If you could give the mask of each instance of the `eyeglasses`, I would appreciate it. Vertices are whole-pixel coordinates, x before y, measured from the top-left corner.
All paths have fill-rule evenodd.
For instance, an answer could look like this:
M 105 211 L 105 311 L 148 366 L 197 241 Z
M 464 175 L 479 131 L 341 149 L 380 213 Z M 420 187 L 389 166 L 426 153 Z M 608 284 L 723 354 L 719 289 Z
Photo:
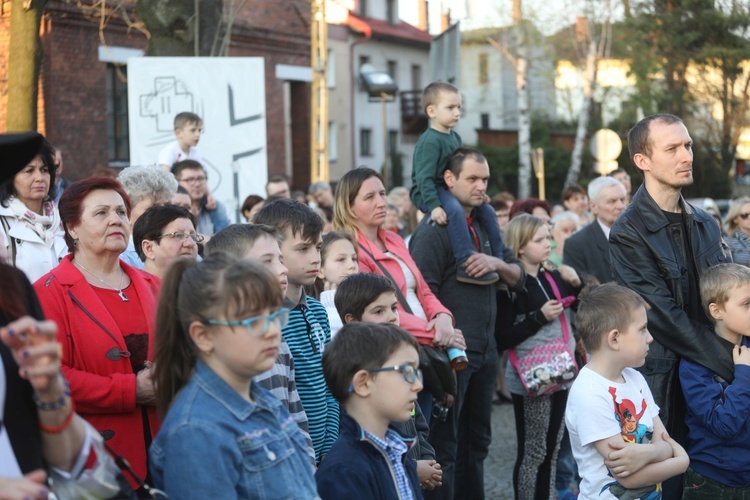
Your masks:
M 367 370 L 368 373 L 391 371 L 400 371 L 405 381 L 410 384 L 412 384 L 418 379 L 421 383 L 423 379 L 422 371 L 418 368 L 416 368 L 412 365 L 408 364 L 404 364 L 404 365 L 385 367 Z
M 205 176 L 199 176 L 197 177 L 192 177 L 179 179 L 179 182 L 182 182 L 188 184 L 200 184 L 204 183 L 207 179 L 207 177 Z
M 242 320 L 207 320 L 202 323 L 211 325 L 230 326 L 245 326 L 252 337 L 263 337 L 268 331 L 272 322 L 277 322 L 280 328 L 284 328 L 288 322 L 290 309 L 286 308 L 280 308 L 272 313 L 253 317 Z M 253 332 L 253 326 L 256 322 L 264 320 L 262 331 Z
M 157 239 L 168 237 L 177 240 L 184 241 L 188 239 L 192 239 L 196 243 L 202 243 L 205 239 L 204 235 L 193 234 L 182 232 L 174 232 L 172 233 L 167 233 L 159 236 Z
M 741 219 L 746 220 L 749 216 L 750 218 L 750 213 L 743 213 L 739 214 L 739 216 Z

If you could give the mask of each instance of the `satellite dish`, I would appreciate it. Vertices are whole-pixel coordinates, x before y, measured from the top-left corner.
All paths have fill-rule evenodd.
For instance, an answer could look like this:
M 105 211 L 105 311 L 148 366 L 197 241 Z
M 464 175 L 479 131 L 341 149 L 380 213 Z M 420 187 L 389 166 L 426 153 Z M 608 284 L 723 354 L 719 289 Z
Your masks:
M 590 151 L 597 161 L 605 163 L 613 161 L 617 159 L 622 151 L 622 142 L 617 133 L 610 129 L 601 129 L 594 133 L 590 142 Z

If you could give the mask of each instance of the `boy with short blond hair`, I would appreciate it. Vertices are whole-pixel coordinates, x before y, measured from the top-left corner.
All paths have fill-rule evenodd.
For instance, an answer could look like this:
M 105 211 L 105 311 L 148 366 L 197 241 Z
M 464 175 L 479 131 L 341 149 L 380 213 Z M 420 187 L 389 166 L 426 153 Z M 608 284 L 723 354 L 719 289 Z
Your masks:
M 202 156 L 199 152 L 196 147 L 200 139 L 203 125 L 202 119 L 197 114 L 190 112 L 181 112 L 174 117 L 174 128 L 176 141 L 170 143 L 161 150 L 158 157 L 157 164 L 165 170 L 170 171 L 175 163 L 185 160 L 194 160 L 198 162 L 202 162 Z
M 419 367 L 419 345 L 413 336 L 396 325 L 353 322 L 344 325 L 323 354 L 323 368 L 327 384 L 344 409 L 341 420 L 341 434 L 325 460 L 320 465 L 316 473 L 318 492 L 323 500 L 362 497 L 373 499 L 422 499 L 421 492 L 414 462 L 407 459 L 408 445 L 389 427 L 390 422 L 407 422 L 417 404 L 417 394 L 422 388 L 422 379 Z
M 286 296 L 283 306 L 291 309 L 287 326 L 282 329 L 282 335 L 290 347 L 295 365 L 295 374 L 298 392 L 308 418 L 310 435 L 314 445 L 317 463 L 322 461 L 339 435 L 339 405 L 326 386 L 322 364 L 323 352 L 331 341 L 330 327 L 325 307 L 317 300 L 305 294 L 304 287 L 312 285 L 317 277 L 321 261 L 320 250 L 322 243 L 323 220 L 308 206 L 292 199 L 279 199 L 263 207 L 255 216 L 254 223 L 274 227 L 280 239 L 280 250 L 288 270 Z
M 581 370 L 570 391 L 567 403 L 565 420 L 570 436 L 573 453 L 582 478 L 579 499 L 616 499 L 628 494 L 630 498 L 661 498 L 661 482 L 685 471 L 689 463 L 686 451 L 667 434 L 658 414 L 659 410 L 644 378 L 636 369 L 644 364 L 649 345 L 653 339 L 647 329 L 646 302 L 633 291 L 614 283 L 608 283 L 582 291 L 575 324 L 590 355 L 590 362 Z
M 700 290 L 702 305 L 720 341 L 732 354 L 735 364 L 733 381 L 729 382 L 707 368 L 683 358 L 680 362 L 679 373 L 683 393 L 688 403 L 685 421 L 688 428 L 686 444 L 691 463 L 683 482 L 683 498 L 711 499 L 718 498 L 744 498 L 750 496 L 750 392 L 750 271 L 746 266 L 730 263 L 707 268 L 700 277 Z
M 462 147 L 461 137 L 453 130 L 460 118 L 461 108 L 461 96 L 456 86 L 443 82 L 433 82 L 425 88 L 422 98 L 422 104 L 430 125 L 418 140 L 413 153 L 411 199 L 416 207 L 427 214 L 435 224 L 446 225 L 457 268 L 456 279 L 461 282 L 480 285 L 491 285 L 499 280 L 498 274 L 492 271 L 481 274 L 468 274 L 467 268 L 478 256 L 478 238 L 470 232 L 470 223 L 461 205 L 444 184 L 444 173 L 448 165 L 448 161 L 454 151 Z M 487 234 L 494 256 L 502 260 L 505 252 L 500 231 L 494 211 L 490 205 L 484 203 L 475 210 L 475 217 Z

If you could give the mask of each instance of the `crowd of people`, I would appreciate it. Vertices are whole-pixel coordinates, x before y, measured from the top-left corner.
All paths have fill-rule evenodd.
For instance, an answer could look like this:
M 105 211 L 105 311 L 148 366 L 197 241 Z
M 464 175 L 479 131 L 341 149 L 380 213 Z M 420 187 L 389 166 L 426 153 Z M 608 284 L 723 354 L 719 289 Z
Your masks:
M 516 499 L 623 498 L 739 498 L 750 489 L 747 442 L 750 405 L 750 270 L 750 198 L 736 199 L 723 222 L 684 201 L 680 190 L 692 182 L 692 142 L 683 121 L 671 115 L 653 115 L 633 126 L 628 139 L 630 155 L 645 181 L 631 198 L 630 178 L 624 169 L 565 190 L 561 206 L 504 193 L 488 198 L 489 163 L 479 150 L 464 147 L 453 129 L 460 118 L 461 96 L 455 86 L 437 82 L 424 89 L 423 104 L 431 125 L 416 145 L 412 187 L 387 190 L 382 175 L 366 166 L 349 170 L 334 187 L 321 181 L 298 193 L 285 176 L 270 176 L 264 196 L 249 194 L 241 209 L 248 223 L 230 224 L 223 204 L 210 193 L 198 146 L 203 121 L 191 112 L 175 117 L 176 141 L 163 150 L 155 166 L 124 168 L 117 179 L 96 176 L 61 184 L 61 156 L 39 133 L 0 135 L 0 258 L 0 355 L 0 498 L 47 498 L 48 492 L 96 492 L 102 498 L 300 498 L 447 499 L 484 498 L 484 462 L 491 445 L 492 404 L 513 404 L 518 450 L 512 476 Z

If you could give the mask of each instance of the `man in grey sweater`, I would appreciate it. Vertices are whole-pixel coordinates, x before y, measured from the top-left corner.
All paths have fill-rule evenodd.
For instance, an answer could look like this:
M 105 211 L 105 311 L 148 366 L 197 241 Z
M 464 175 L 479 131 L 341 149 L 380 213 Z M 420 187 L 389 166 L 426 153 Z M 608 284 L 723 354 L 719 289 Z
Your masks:
M 427 499 L 484 498 L 483 462 L 487 455 L 491 439 L 491 406 L 498 366 L 498 359 L 494 335 L 496 308 L 496 287 L 475 285 L 456 281 L 455 261 L 446 227 L 437 224 L 425 217 L 410 238 L 410 252 L 431 289 L 442 303 L 454 314 L 457 328 L 463 331 L 467 346 L 468 367 L 457 373 L 458 391 L 446 419 L 431 418 L 430 442 L 435 446 L 436 458 L 443 468 L 443 486 L 431 492 L 424 492 Z M 444 178 L 447 187 L 458 200 L 464 209 L 476 251 L 467 262 L 467 272 L 473 276 L 495 271 L 504 283 L 512 287 L 523 285 L 524 273 L 520 264 L 506 248 L 504 261 L 493 256 L 487 236 L 472 216 L 475 208 L 483 203 L 490 172 L 486 159 L 478 150 L 458 148 L 450 156 Z

